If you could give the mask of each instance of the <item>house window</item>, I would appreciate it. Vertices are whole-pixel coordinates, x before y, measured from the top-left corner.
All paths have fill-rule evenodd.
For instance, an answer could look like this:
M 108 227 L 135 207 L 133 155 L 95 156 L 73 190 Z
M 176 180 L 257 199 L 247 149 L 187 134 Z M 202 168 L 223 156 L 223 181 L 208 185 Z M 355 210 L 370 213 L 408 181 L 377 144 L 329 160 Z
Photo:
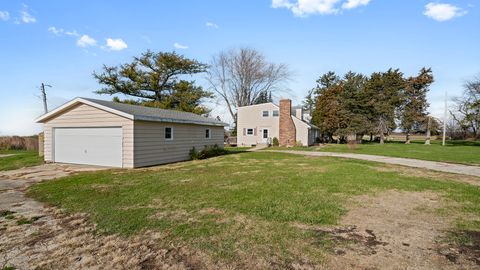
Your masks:
M 254 129 L 247 129 L 247 135 L 253 135 L 254 133 Z
M 173 128 L 169 127 L 166 127 L 165 130 L 165 139 L 168 140 L 173 140 Z
M 279 115 L 279 111 L 278 110 L 274 110 L 272 113 L 273 117 L 278 117 Z
M 205 132 L 205 138 L 210 139 L 211 137 L 211 130 L 210 129 L 206 129 Z
M 263 117 L 268 117 L 269 115 L 269 111 L 263 111 L 262 114 Z

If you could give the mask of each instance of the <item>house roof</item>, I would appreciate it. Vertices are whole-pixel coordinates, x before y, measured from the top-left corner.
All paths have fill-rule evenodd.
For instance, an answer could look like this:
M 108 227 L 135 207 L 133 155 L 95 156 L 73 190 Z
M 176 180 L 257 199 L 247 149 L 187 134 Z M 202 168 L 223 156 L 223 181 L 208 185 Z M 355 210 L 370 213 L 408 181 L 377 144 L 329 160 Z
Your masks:
M 216 119 L 206 117 L 192 113 L 173 110 L 162 109 L 128 104 L 121 103 L 110 101 L 78 97 L 67 103 L 36 119 L 36 122 L 42 123 L 76 105 L 81 103 L 89 105 L 102 110 L 133 120 L 179 123 L 204 125 L 217 126 L 226 126 L 229 125 Z

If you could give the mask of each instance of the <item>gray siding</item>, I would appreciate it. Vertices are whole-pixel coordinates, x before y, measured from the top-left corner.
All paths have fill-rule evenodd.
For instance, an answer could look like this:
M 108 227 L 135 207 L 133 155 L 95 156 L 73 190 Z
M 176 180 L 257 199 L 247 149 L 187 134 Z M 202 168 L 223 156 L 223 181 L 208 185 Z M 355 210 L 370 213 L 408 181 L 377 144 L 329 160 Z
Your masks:
M 187 124 L 161 123 L 157 122 L 135 121 L 134 126 L 134 167 L 140 167 L 189 160 L 189 151 L 193 146 L 198 150 L 202 149 L 206 146 L 212 146 L 216 144 L 220 147 L 223 147 L 224 131 L 224 127 L 207 126 Z M 173 127 L 173 140 L 165 140 L 165 127 Z M 205 139 L 205 131 L 208 127 L 211 131 L 211 139 Z
M 79 104 L 52 118 L 44 122 L 44 137 L 45 161 L 49 162 L 53 161 L 53 129 L 56 127 L 115 127 L 113 126 L 122 127 L 123 137 L 122 147 L 123 157 L 123 168 L 133 168 L 133 121 L 129 119 L 101 110 L 85 104 Z

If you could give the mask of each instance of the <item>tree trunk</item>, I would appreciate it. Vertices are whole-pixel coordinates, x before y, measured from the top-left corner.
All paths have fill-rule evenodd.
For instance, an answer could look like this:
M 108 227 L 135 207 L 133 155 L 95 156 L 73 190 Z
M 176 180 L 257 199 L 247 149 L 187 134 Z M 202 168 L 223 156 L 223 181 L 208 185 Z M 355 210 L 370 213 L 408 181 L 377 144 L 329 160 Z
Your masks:
M 405 144 L 410 144 L 410 133 L 408 129 L 406 132 L 406 140 Z
M 380 144 L 384 145 L 382 144 L 384 144 L 385 137 L 383 132 L 381 132 L 380 135 Z
M 373 135 L 374 134 L 370 133 L 370 142 L 374 141 L 373 140 Z
M 431 125 L 431 118 L 429 115 L 427 124 L 426 139 L 425 144 L 428 145 L 430 145 L 431 135 L 430 131 Z

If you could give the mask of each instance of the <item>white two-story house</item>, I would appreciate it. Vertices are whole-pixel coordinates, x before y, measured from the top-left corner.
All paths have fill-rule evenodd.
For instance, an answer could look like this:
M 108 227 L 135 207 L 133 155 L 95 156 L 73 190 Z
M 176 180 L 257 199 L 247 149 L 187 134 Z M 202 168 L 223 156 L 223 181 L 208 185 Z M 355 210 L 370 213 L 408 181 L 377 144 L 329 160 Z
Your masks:
M 271 144 L 274 138 L 278 138 L 280 146 L 294 146 L 300 144 L 304 146 L 308 146 L 314 144 L 317 137 L 319 137 L 319 129 L 310 123 L 310 116 L 302 111 L 302 107 L 295 107 L 292 111 L 291 100 L 282 99 L 279 106 L 273 103 L 266 103 L 242 107 L 238 108 L 237 117 L 237 145 L 242 146 L 250 146 L 260 144 Z

